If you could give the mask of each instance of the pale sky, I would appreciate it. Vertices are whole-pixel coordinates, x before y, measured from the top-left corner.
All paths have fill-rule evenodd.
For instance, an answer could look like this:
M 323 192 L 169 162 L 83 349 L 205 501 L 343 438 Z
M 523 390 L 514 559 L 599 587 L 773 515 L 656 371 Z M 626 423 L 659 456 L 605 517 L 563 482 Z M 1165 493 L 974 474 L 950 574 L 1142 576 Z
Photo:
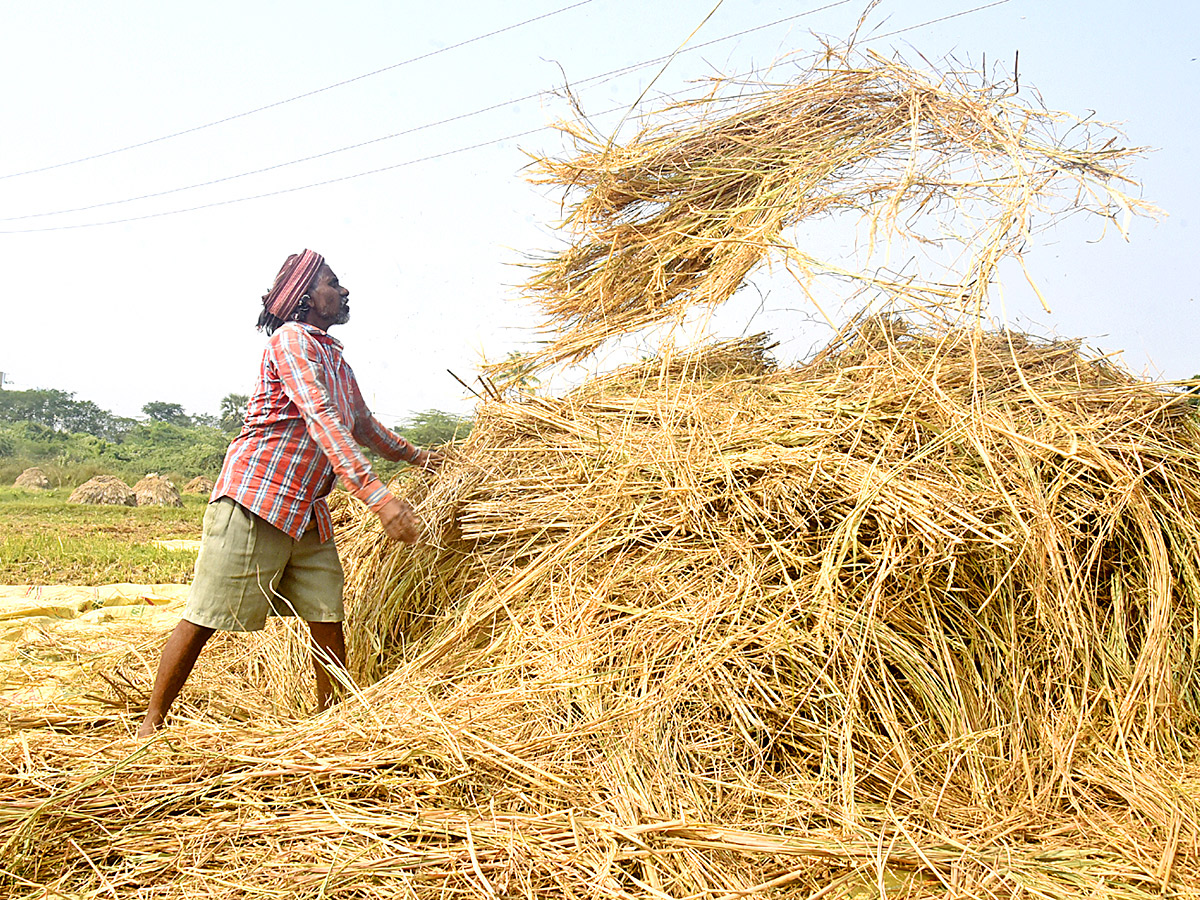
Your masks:
M 372 406 L 386 423 L 429 407 L 469 414 L 474 401 L 445 370 L 470 380 L 483 356 L 499 359 L 528 341 L 536 318 L 515 300 L 526 254 L 555 247 L 560 196 L 526 184 L 527 153 L 563 153 L 564 141 L 547 126 L 570 112 L 555 90 L 568 80 L 587 112 L 614 126 L 663 66 L 659 62 L 618 77 L 596 77 L 670 55 L 708 15 L 717 0 L 563 0 L 421 4 L 215 1 L 189 5 L 138 0 L 26 0 L 3 3 L 0 112 L 0 257 L 8 275 L 0 301 L 10 323 L 0 333 L 0 367 L 9 388 L 58 388 L 127 416 L 150 400 L 177 402 L 193 413 L 215 413 L 224 394 L 251 391 L 265 337 L 252 327 L 282 258 L 307 246 L 324 254 L 351 293 L 352 321 L 335 330 Z M 1092 221 L 1071 221 L 1032 250 L 1028 261 L 1054 311 L 1047 316 L 1022 285 L 1004 285 L 1005 308 L 1014 326 L 1040 334 L 1079 337 L 1146 377 L 1179 379 L 1200 371 L 1194 237 L 1200 220 L 1196 117 L 1200 104 L 1200 7 L 1187 2 L 884 0 L 867 18 L 865 47 L 907 59 L 1009 66 L 1019 50 L 1021 87 L 1038 89 L 1046 106 L 1121 124 L 1130 144 L 1153 149 L 1131 171 L 1167 218 L 1134 221 L 1129 243 Z M 845 39 L 867 3 L 726 0 L 646 93 L 645 109 L 713 74 L 741 74 L 820 45 L 814 33 Z M 780 361 L 801 359 L 821 338 L 793 293 L 766 280 L 750 298 L 724 312 L 718 324 L 730 332 L 768 329 L 781 341 Z M 355 78 L 346 84 L 167 140 L 158 139 Z M 148 141 L 153 143 L 79 163 L 73 161 Z

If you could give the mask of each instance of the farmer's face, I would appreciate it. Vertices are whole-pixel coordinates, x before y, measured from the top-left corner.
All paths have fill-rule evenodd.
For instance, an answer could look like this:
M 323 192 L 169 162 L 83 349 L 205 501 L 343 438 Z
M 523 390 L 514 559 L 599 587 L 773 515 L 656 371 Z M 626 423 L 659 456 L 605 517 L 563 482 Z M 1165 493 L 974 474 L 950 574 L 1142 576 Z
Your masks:
M 315 286 L 308 291 L 310 299 L 310 311 L 307 318 L 308 323 L 326 331 L 331 325 L 347 323 L 350 314 L 348 300 L 349 291 L 340 285 L 337 277 L 328 265 L 323 264 L 318 270 Z

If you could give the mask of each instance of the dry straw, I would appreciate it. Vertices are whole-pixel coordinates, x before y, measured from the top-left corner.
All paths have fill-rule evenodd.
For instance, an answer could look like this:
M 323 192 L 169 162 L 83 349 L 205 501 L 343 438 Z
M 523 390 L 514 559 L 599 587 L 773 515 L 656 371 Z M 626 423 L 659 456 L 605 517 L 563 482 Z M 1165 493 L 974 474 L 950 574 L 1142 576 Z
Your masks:
M 149 473 L 135 484 L 133 488 L 138 506 L 165 506 L 182 507 L 183 504 L 178 490 L 172 481 L 167 478 L 156 473 Z
M 51 489 L 52 485 L 49 479 L 46 475 L 43 470 L 38 467 L 29 467 L 22 471 L 15 480 L 14 485 L 27 490 L 39 491 Z
M 75 503 L 99 505 L 114 505 L 137 506 L 137 499 L 135 493 L 126 483 L 116 476 L 98 475 L 77 487 L 68 498 L 68 502 Z
M 189 481 L 184 487 L 182 493 L 187 494 L 210 495 L 214 486 L 213 480 L 204 476 L 196 476 Z
M 8 743 L 4 867 L 34 885 L 184 897 L 205 877 L 266 897 L 281 883 L 348 896 L 442 896 L 444 892 L 544 896 L 731 897 L 769 885 L 789 896 L 861 896 L 872 883 L 890 885 L 894 896 L 1012 896 L 1137 898 L 1197 887 L 1198 815 L 1179 766 L 1195 730 L 1200 595 L 1200 428 L 1189 407 L 1064 343 L 869 320 L 800 369 L 774 369 L 761 341 L 739 342 L 620 372 L 564 396 L 485 405 L 470 437 L 436 481 L 410 485 L 430 529 L 425 546 L 409 550 L 383 541 L 373 517 L 350 503 L 339 509 L 344 550 L 354 549 L 352 634 L 359 682 L 384 679 L 325 718 L 300 722 L 199 681 L 181 710 L 187 721 L 148 748 L 79 736 L 29 734 Z M 143 691 L 150 672 L 123 670 Z
M 806 365 L 777 368 L 762 337 L 673 354 L 590 381 L 567 395 L 482 403 L 472 431 L 435 479 L 417 473 L 401 484 L 428 524 L 422 546 L 395 546 L 355 500 L 336 509 L 349 578 L 353 687 L 334 712 L 311 720 L 265 704 L 253 684 L 286 690 L 308 661 L 287 631 L 258 640 L 291 649 L 289 668 L 230 640 L 178 702 L 179 723 L 146 746 L 62 713 L 52 734 L 11 725 L 0 782 L 0 863 L 13 896 L 193 897 L 213 890 L 248 897 L 798 898 L 931 897 L 1143 898 L 1200 894 L 1200 815 L 1187 774 L 1200 706 L 1200 426 L 1189 404 L 1065 343 L 932 319 L 921 326 L 877 316 L 857 321 Z M 697 107 L 693 140 L 660 145 L 654 135 L 562 164 L 561 179 L 589 188 L 618 183 L 617 158 L 713 179 L 710 195 L 684 180 L 676 213 L 700 218 L 673 234 L 609 196 L 608 231 L 590 233 L 534 284 L 564 328 L 541 362 L 584 354 L 600 340 L 693 302 L 721 300 L 776 240 L 779 217 L 840 202 L 876 207 L 880 228 L 896 225 L 894 181 L 872 194 L 860 169 L 898 152 L 895 133 L 948 158 L 960 144 L 1030 158 L 1028 191 L 996 171 L 997 228 L 983 230 L 982 282 L 1050 181 L 1049 158 L 1107 192 L 1116 151 L 1089 155 L 1016 139 L 990 115 L 1005 97 L 962 93 L 888 61 L 820 68 L 799 84 L 762 89 L 741 136 Z M 154 658 L 135 655 L 106 673 L 137 713 Z M 900 200 L 959 191 L 916 168 Z M 737 169 L 759 172 L 758 188 L 726 189 Z M 903 110 L 936 110 L 941 131 Z M 780 107 L 809 91 L 821 104 Z
M 1133 151 L 1121 146 L 1117 133 L 1026 102 L 1009 83 L 980 83 L 977 72 L 921 72 L 875 55 L 838 57 L 832 50 L 791 84 L 716 82 L 710 95 L 670 106 L 622 146 L 592 128 L 585 117 L 561 126 L 579 150 L 570 159 L 536 158 L 535 181 L 567 189 L 565 222 L 570 247 L 541 263 L 527 290 L 549 319 L 545 344 L 523 359 L 527 367 L 584 359 L 615 336 L 682 319 L 695 305 L 714 306 L 727 300 L 760 263 L 786 268 L 807 291 L 814 275 L 825 272 L 913 307 L 981 311 L 1001 260 L 1020 256 L 1040 215 L 1042 227 L 1055 212 L 1089 210 L 1121 223 L 1130 213 L 1151 208 L 1125 192 L 1130 184 L 1121 172 Z M 885 270 L 852 271 L 821 261 L 794 243 L 794 226 L 841 215 L 862 216 L 868 246 L 905 236 L 963 251 L 952 271 L 927 280 Z

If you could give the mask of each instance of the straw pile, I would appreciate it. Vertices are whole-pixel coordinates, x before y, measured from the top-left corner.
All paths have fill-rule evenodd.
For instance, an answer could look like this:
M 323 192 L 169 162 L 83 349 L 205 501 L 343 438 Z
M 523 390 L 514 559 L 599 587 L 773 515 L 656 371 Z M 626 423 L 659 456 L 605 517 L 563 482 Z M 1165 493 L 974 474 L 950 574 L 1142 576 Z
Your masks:
M 185 485 L 182 492 L 183 494 L 210 495 L 214 486 L 213 480 L 203 476 L 196 476 Z
M 28 490 L 39 491 L 51 489 L 52 485 L 50 481 L 43 471 L 38 467 L 29 467 L 20 473 L 14 483 L 15 486 Z
M 760 344 L 731 345 L 594 382 L 561 400 L 542 399 L 483 409 L 460 463 L 445 473 L 424 502 L 438 549 L 356 548 L 356 632 L 379 635 L 373 658 L 358 658 L 365 676 L 407 659 L 497 691 L 524 691 L 534 705 L 529 717 L 578 724 L 628 714 L 601 752 L 622 776 L 607 788 L 641 815 L 668 817 L 672 808 L 715 822 L 721 784 L 752 794 L 758 815 L 770 808 L 766 795 L 814 804 L 845 827 L 863 826 L 888 806 L 962 827 L 1033 810 L 1045 816 L 1091 805 L 1130 816 L 1151 832 L 1181 816 L 1195 854 L 1196 807 L 1138 769 L 1189 754 L 1200 707 L 1200 424 L 1190 406 L 1101 362 L 1087 362 L 1074 342 L 1039 344 L 1023 336 L 950 329 L 921 331 L 887 319 L 871 321 L 800 369 L 777 371 L 763 363 Z M 449 606 L 455 615 L 431 626 L 429 615 Z
M 760 339 L 621 371 L 562 397 L 483 406 L 469 439 L 435 482 L 409 485 L 429 526 L 429 544 L 412 550 L 383 541 L 374 518 L 349 503 L 340 508 L 342 550 L 350 557 L 356 670 L 390 673 L 331 717 L 297 723 L 265 716 L 243 732 L 195 723 L 146 749 L 54 735 L 10 744 L 0 866 L 35 884 L 182 898 L 204 876 L 257 897 L 286 882 L 291 890 L 383 897 L 513 893 L 520 896 L 729 897 L 766 889 L 790 896 L 861 896 L 873 884 L 897 896 L 1146 897 L 1200 889 L 1200 813 L 1178 766 L 1200 721 L 1200 426 L 1189 406 L 1081 354 L 1075 344 L 871 320 L 800 369 L 774 369 Z
M 179 492 L 174 483 L 167 478 L 156 473 L 149 473 L 134 485 L 133 491 L 136 497 L 136 506 L 165 506 L 182 507 L 183 505 Z
M 85 504 L 137 506 L 137 499 L 133 490 L 117 476 L 98 475 L 77 487 L 68 498 L 68 502 Z

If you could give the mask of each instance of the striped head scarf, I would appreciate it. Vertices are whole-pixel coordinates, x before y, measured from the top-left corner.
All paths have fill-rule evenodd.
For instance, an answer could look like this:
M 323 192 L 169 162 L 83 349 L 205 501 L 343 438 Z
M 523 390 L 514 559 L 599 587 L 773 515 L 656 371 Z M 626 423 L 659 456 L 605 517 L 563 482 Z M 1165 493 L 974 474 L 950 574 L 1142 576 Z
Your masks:
M 301 297 L 307 290 L 320 266 L 325 262 L 323 256 L 306 248 L 301 253 L 290 255 L 279 271 L 270 292 L 262 297 L 265 310 L 270 314 L 282 320 L 286 321 L 295 309 Z

